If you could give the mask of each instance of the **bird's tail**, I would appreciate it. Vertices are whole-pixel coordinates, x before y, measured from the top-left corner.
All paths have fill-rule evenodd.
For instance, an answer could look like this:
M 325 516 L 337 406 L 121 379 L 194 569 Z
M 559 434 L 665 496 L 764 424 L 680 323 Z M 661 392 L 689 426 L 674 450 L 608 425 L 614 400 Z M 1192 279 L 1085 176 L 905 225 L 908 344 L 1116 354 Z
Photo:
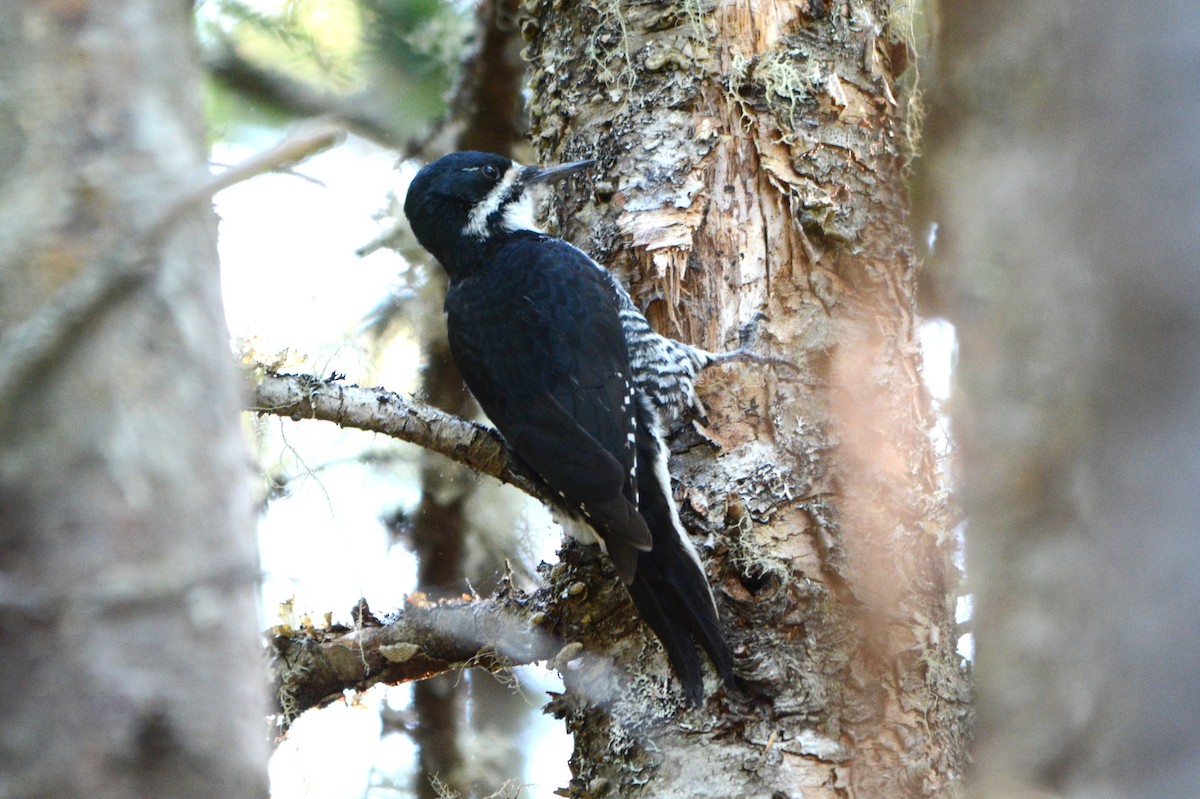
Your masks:
M 667 451 L 654 424 L 638 424 L 638 508 L 653 536 L 653 549 L 637 553 L 636 571 L 628 590 L 640 614 L 663 644 L 674 672 L 682 684 L 685 695 L 693 705 L 699 705 L 703 698 L 703 668 L 696 646 L 705 651 L 727 685 L 735 685 L 732 653 L 721 631 L 713 596 L 697 556 L 680 524 L 673 502 L 666 465 Z

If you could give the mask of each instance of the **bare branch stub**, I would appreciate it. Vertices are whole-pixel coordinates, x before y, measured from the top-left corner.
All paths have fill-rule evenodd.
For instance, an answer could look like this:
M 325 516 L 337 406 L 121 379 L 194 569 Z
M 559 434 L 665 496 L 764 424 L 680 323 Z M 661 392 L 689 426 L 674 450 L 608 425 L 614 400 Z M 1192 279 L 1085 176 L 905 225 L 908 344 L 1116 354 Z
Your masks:
M 340 699 L 345 690 L 364 690 L 377 683 L 396 684 L 423 679 L 443 672 L 468 667 L 481 667 L 493 671 L 551 658 L 560 646 L 556 638 L 537 627 L 549 616 L 550 596 L 544 589 L 529 595 L 506 587 L 498 596 L 484 599 L 467 597 L 430 603 L 420 593 L 410 596 L 406 605 L 385 624 L 354 629 L 336 625 L 327 629 L 278 630 L 270 639 L 275 708 L 285 726 L 301 712 Z

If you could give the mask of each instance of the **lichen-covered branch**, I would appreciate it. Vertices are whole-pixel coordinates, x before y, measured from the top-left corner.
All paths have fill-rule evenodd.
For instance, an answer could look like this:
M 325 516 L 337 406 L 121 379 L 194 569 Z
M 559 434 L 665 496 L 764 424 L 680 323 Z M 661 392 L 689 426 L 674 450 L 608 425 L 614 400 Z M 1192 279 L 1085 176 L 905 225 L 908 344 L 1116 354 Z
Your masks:
M 249 411 L 295 419 L 317 419 L 333 422 L 341 426 L 379 433 L 429 449 L 479 472 L 511 485 L 548 505 L 569 513 L 547 487 L 515 461 L 502 437 L 494 429 L 461 418 L 378 387 L 367 388 L 301 374 L 279 374 L 261 370 L 254 373 Z
M 275 692 L 275 708 L 284 726 L 305 710 L 327 704 L 341 697 L 345 690 L 363 690 L 378 683 L 399 684 L 470 666 L 493 671 L 552 658 L 561 647 L 556 638 L 538 627 L 546 621 L 551 600 L 548 590 L 525 594 L 507 587 L 494 597 L 485 599 L 466 597 L 432 603 L 417 593 L 385 624 L 372 615 L 362 600 L 354 610 L 355 628 L 334 625 L 328 629 L 276 627 L 271 642 L 271 668 Z
M 303 711 L 331 703 L 348 690 L 363 690 L 378 683 L 395 684 L 423 679 L 467 666 L 496 670 L 552 658 L 572 661 L 579 653 L 582 630 L 572 619 L 594 617 L 578 608 L 590 604 L 587 587 L 578 579 L 576 568 L 589 554 L 575 547 L 564 554 L 564 562 L 544 572 L 544 587 L 532 594 L 519 593 L 505 580 L 496 596 L 484 599 L 467 597 L 430 603 L 423 594 L 412 594 L 404 607 L 385 622 L 375 619 L 362 601 L 354 611 L 355 627 L 301 628 L 278 626 L 271 633 L 271 663 L 276 711 L 284 727 Z M 250 410 L 299 420 L 309 418 L 382 434 L 419 445 L 514 486 L 560 511 L 567 512 L 545 486 L 523 472 L 496 431 L 378 388 L 365 388 L 309 375 L 258 373 L 254 377 Z M 619 584 L 610 569 L 594 593 L 605 596 Z M 611 599 L 600 601 L 598 606 L 611 607 Z M 577 642 L 564 650 L 562 640 Z

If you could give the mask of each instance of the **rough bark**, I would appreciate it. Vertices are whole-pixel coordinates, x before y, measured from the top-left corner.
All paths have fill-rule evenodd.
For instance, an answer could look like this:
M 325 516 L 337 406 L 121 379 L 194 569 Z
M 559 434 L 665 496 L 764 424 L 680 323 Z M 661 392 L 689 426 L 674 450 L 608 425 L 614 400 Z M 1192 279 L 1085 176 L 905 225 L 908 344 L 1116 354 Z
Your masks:
M 562 4 L 529 0 L 524 21 L 532 70 L 532 129 L 543 161 L 598 157 L 593 181 L 558 204 L 558 229 L 622 276 L 659 331 L 715 350 L 734 346 L 739 326 L 761 309 L 770 317 L 764 339 L 771 353 L 800 365 L 797 375 L 748 366 L 717 370 L 700 384 L 710 423 L 683 428 L 673 439 L 673 470 L 686 522 L 704 551 L 747 695 L 720 693 L 702 711 L 687 711 L 665 687 L 666 665 L 602 566 L 581 549 L 568 549 L 560 580 L 595 586 L 582 614 L 563 619 L 562 636 L 610 656 L 616 668 L 564 670 L 569 694 L 553 704 L 576 737 L 571 796 L 932 796 L 953 792 L 964 765 L 967 681 L 956 654 L 951 522 L 928 434 L 934 418 L 920 376 L 914 297 L 916 271 L 906 217 L 904 124 L 893 67 L 908 52 L 883 3 Z
M 0 348 L 24 374 L 5 388 L 0 419 L 0 794 L 7 797 L 266 796 L 264 698 L 255 605 L 257 567 L 245 453 L 238 421 L 239 398 L 220 304 L 213 215 L 206 204 L 208 175 L 191 20 L 186 4 L 146 0 L 99 3 L 10 2 L 0 12 Z
M 953 432 L 961 446 L 968 527 L 968 572 L 976 599 L 978 739 L 974 785 L 979 796 L 1141 797 L 1193 795 L 1200 780 L 1200 749 L 1194 727 L 1200 712 L 1200 588 L 1196 520 L 1200 513 L 1200 298 L 1196 220 L 1200 214 L 1196 27 L 1200 9 L 1188 2 L 1098 5 L 1070 0 L 1011 2 L 944 3 L 942 64 L 929 127 L 931 218 L 939 223 L 938 294 L 959 331 L 961 356 Z

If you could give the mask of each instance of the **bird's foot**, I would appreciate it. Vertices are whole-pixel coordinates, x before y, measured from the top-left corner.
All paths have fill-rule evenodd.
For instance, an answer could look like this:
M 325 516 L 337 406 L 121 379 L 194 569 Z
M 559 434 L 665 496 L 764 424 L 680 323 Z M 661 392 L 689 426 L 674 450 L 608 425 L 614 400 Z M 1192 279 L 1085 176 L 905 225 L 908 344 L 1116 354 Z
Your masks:
M 758 310 L 751 319 L 739 329 L 739 348 L 722 353 L 711 353 L 711 364 L 720 364 L 737 361 L 742 361 L 763 364 L 770 366 L 787 368 L 796 372 L 800 371 L 798 365 L 785 359 L 767 355 L 757 352 L 755 348 L 761 323 L 769 320 L 765 313 Z

